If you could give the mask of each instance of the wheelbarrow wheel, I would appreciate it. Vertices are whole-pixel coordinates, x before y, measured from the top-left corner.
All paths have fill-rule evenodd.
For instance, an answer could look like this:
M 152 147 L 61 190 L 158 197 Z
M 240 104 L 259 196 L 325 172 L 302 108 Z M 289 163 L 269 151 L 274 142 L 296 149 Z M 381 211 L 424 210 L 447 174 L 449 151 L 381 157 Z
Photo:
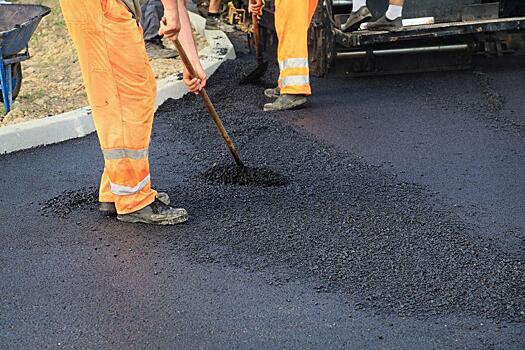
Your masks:
M 16 99 L 20 91 L 22 82 L 22 70 L 20 62 L 18 62 L 11 65 L 12 79 L 12 91 L 13 101 Z M 1 98 L 1 85 L 0 88 L 0 102 L 2 101 Z

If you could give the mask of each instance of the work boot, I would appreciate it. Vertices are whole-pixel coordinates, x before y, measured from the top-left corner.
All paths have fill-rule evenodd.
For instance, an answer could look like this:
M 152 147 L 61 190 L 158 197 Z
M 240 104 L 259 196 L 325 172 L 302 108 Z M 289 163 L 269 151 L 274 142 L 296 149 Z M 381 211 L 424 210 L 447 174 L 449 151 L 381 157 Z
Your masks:
M 114 203 L 112 202 L 100 202 L 99 205 L 99 211 L 102 215 L 107 216 L 112 216 L 117 215 L 117 211 Z M 163 192 L 158 192 L 156 196 L 156 200 L 157 199 L 166 205 L 170 205 L 170 199 L 168 194 Z
M 119 221 L 131 223 L 142 223 L 160 225 L 173 225 L 185 222 L 188 220 L 188 214 L 186 210 L 182 208 L 172 208 L 156 198 L 154 202 L 142 209 L 128 214 L 120 214 L 116 217 Z
M 232 26 L 228 24 L 227 25 L 221 17 L 222 16 L 214 16 L 208 15 L 207 20 L 206 18 L 205 29 L 208 30 L 219 30 L 230 33 L 234 31 Z
M 151 40 L 145 41 L 145 45 L 147 54 L 150 60 L 159 59 L 172 59 L 178 56 L 177 52 L 171 49 L 165 47 L 160 39 L 155 40 Z
M 264 105 L 263 110 L 266 111 L 274 111 L 287 110 L 295 108 L 305 104 L 307 101 L 306 97 L 303 95 L 282 94 L 272 103 L 268 103 Z
M 264 94 L 266 97 L 273 98 L 278 98 L 280 95 L 280 88 L 278 87 L 274 87 L 276 88 L 269 88 L 264 90 Z
M 403 24 L 401 16 L 393 20 L 388 19 L 385 15 L 377 20 L 372 22 L 368 22 L 367 25 L 367 30 L 374 31 L 394 31 L 399 30 L 403 28 Z
M 112 202 L 100 202 L 99 205 L 99 211 L 102 215 L 107 216 L 113 216 L 117 214 L 116 208 L 114 203 Z
M 341 30 L 345 32 L 351 29 L 357 29 L 358 25 L 363 22 L 372 17 L 372 15 L 370 11 L 367 6 L 363 6 L 356 11 L 357 12 L 352 12 L 349 17 L 345 23 L 341 25 Z

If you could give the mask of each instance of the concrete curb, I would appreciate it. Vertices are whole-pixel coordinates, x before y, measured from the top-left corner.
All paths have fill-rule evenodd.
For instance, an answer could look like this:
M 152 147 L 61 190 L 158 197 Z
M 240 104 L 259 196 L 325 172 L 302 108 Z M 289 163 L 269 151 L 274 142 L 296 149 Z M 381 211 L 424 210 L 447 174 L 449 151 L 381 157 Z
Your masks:
M 0 154 L 4 154 L 65 141 L 85 136 L 95 131 L 90 109 L 87 106 L 79 109 L 58 115 L 32 121 L 15 124 L 0 128 Z M 212 75 L 224 60 L 237 58 L 232 44 L 224 32 L 205 30 L 205 19 L 199 15 L 189 12 L 192 23 L 196 30 L 206 37 L 209 46 L 199 52 L 203 66 L 208 76 Z M 177 99 L 182 97 L 188 92 L 185 85 L 176 74 L 157 82 L 157 91 L 156 108 L 170 98 Z

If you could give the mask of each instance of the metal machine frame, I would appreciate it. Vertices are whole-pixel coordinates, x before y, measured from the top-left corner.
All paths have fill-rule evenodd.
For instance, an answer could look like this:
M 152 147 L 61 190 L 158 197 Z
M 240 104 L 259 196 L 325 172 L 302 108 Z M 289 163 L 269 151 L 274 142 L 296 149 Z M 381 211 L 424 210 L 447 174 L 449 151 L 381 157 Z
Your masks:
M 397 32 L 375 32 L 363 30 L 345 33 L 339 29 L 339 25 L 346 20 L 350 10 L 351 0 L 326 0 L 320 1 L 309 32 L 309 40 L 311 72 L 318 76 L 324 76 L 335 62 L 344 64 L 350 74 L 361 75 L 398 73 L 420 71 L 463 69 L 471 66 L 472 57 L 478 53 L 486 56 L 510 54 L 520 54 L 525 52 L 525 1 L 517 0 L 503 0 L 499 2 L 480 0 L 430 0 L 406 1 L 405 17 L 415 17 L 434 16 L 436 24 L 409 26 Z M 261 23 L 263 30 L 262 36 L 266 51 L 274 53 L 277 42 L 274 29 L 274 13 L 273 0 L 268 0 Z M 369 6 L 375 16 L 384 13 L 388 0 L 369 0 Z

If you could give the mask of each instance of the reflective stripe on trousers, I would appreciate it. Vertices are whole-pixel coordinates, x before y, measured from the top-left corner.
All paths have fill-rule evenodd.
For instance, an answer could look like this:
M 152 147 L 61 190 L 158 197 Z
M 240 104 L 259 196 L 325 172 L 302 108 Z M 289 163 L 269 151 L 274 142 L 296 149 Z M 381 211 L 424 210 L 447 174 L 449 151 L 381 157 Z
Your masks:
M 135 186 L 131 187 L 117 184 L 115 184 L 110 181 L 110 189 L 113 194 L 121 196 L 126 196 L 133 195 L 137 193 L 143 189 L 148 183 L 150 180 L 150 175 L 147 176 Z
M 317 0 L 275 0 L 275 25 L 279 43 L 278 46 L 278 58 L 280 71 L 279 84 L 282 94 L 298 94 L 311 95 L 311 90 L 309 76 L 307 34 L 310 23 L 317 6 Z
M 143 159 L 148 159 L 148 148 L 139 150 L 123 149 L 117 149 L 103 150 L 104 160 L 111 160 L 127 158 L 136 160 Z
M 308 68 L 308 58 L 290 58 L 279 62 L 279 66 L 280 70 L 282 70 L 294 68 Z
M 123 214 L 139 210 L 154 201 L 156 193 L 151 187 L 148 154 L 148 150 L 153 120 L 156 86 L 154 75 L 148 62 L 141 30 L 124 4 L 118 0 L 60 0 L 63 15 L 77 52 L 84 82 L 100 143 L 104 155 L 105 167 L 101 180 L 99 200 L 103 202 L 115 202 L 118 213 Z
M 281 78 L 280 82 L 281 90 L 287 87 L 300 86 L 309 85 L 309 76 L 307 75 L 296 75 L 294 76 L 286 76 L 282 78 Z

